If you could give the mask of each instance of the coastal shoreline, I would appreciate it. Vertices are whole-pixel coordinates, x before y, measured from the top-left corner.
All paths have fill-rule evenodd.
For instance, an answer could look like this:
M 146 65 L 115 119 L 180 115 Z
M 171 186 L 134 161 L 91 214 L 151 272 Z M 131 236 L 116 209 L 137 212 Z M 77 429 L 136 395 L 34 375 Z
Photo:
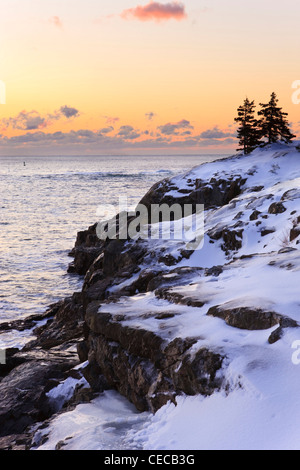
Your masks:
M 274 146 L 247 156 L 239 156 L 203 165 L 175 178 L 163 180 L 153 186 L 140 202 L 148 207 L 152 204 L 199 203 L 206 205 L 206 247 L 198 253 L 186 250 L 183 243 L 177 242 L 138 240 L 99 240 L 96 233 L 96 224 L 79 233 L 71 254 L 74 258 L 68 269 L 69 274 L 84 276 L 83 289 L 53 305 L 41 316 L 1 325 L 0 329 L 32 329 L 37 338 L 29 342 L 21 351 L 9 350 L 6 365 L 0 367 L 0 392 L 5 397 L 0 406 L 1 425 L 0 449 L 23 450 L 32 448 L 37 428 L 57 414 L 72 409 L 79 404 L 88 402 L 107 390 L 116 390 L 134 404 L 138 411 L 155 413 L 170 402 L 176 404 L 177 397 L 202 395 L 208 397 L 223 390 L 228 394 L 239 385 L 244 386 L 242 377 L 229 375 L 231 365 L 243 349 L 245 338 L 263 354 L 288 335 L 295 339 L 298 333 L 298 321 L 292 285 L 290 299 L 284 305 L 274 293 L 275 279 L 280 274 L 283 282 L 297 282 L 298 262 L 298 242 L 300 218 L 298 214 L 299 193 L 295 181 L 300 175 L 300 168 L 297 163 L 293 175 L 289 176 L 290 162 L 297 157 L 296 147 Z M 52 391 L 69 378 L 77 379 L 72 395 L 58 405 L 49 399 Z M 255 274 L 260 273 L 262 281 L 272 268 L 272 284 L 264 295 L 255 297 L 259 284 L 255 284 Z M 288 239 L 279 241 L 284 227 L 289 227 Z M 259 171 L 258 161 L 263 162 Z

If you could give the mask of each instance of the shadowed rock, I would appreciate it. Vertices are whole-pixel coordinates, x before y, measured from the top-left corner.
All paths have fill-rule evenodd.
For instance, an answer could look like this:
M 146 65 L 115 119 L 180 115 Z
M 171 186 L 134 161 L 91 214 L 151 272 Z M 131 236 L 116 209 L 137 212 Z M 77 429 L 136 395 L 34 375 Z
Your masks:
M 282 213 L 286 211 L 286 207 L 280 202 L 275 202 L 271 204 L 268 210 L 268 213 L 271 214 L 278 214 Z
M 266 311 L 259 308 L 248 307 L 228 308 L 220 306 L 215 306 L 208 309 L 207 315 L 220 318 L 222 319 L 230 326 L 242 329 L 251 330 L 259 330 L 268 329 L 274 326 L 279 323 L 282 316 L 275 312 Z
M 41 351 L 31 351 L 27 356 L 26 353 L 16 353 L 15 362 L 23 362 L 12 370 L 9 374 L 4 377 L 0 383 L 0 394 L 1 398 L 0 407 L 0 437 L 12 434 L 22 434 L 28 427 L 37 422 L 47 419 L 54 411 L 46 395 L 47 392 L 60 380 L 65 378 L 65 373 L 71 368 L 78 364 L 78 358 L 75 353 L 59 352 L 53 352 L 48 354 Z

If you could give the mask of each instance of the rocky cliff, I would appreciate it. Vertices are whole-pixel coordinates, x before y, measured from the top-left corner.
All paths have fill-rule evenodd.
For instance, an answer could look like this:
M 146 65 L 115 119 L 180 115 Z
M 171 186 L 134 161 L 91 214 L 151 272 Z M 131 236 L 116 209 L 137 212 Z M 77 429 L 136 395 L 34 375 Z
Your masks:
M 175 402 L 179 395 L 210 395 L 221 389 L 229 393 L 232 387 L 242 386 L 242 370 L 232 370 L 237 356 L 251 363 L 250 349 L 255 347 L 256 355 L 263 356 L 290 331 L 296 331 L 300 317 L 298 295 L 300 264 L 299 246 L 300 234 L 300 154 L 296 147 L 280 145 L 254 151 L 251 155 L 233 157 L 203 165 L 175 178 L 159 182 L 142 198 L 141 203 L 150 208 L 152 204 L 205 205 L 204 245 L 201 249 L 189 250 L 183 240 L 145 239 L 141 237 L 101 241 L 97 236 L 96 224 L 79 233 L 74 247 L 70 254 L 73 258 L 68 271 L 84 276 L 83 290 L 53 306 L 43 315 L 43 324 L 35 329 L 36 339 L 25 346 L 22 351 L 9 351 L 7 366 L 1 366 L 0 392 L 3 398 L 0 405 L 2 448 L 30 447 L 33 424 L 47 419 L 58 411 L 48 398 L 48 392 L 68 377 L 84 378 L 91 387 L 83 393 L 78 386 L 74 396 L 63 404 L 64 408 L 89 399 L 106 388 L 113 388 L 129 399 L 139 411 L 149 410 L 155 412 L 169 401 Z M 29 324 L 0 325 L 0 328 L 30 328 L 42 319 L 29 319 Z M 79 373 L 75 366 L 79 364 L 84 364 Z

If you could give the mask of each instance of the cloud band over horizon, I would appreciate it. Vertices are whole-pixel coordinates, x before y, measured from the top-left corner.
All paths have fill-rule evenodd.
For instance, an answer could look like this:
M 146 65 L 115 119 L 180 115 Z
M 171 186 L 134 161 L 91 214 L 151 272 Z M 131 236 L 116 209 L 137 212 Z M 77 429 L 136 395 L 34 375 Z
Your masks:
M 81 149 L 106 152 L 123 151 L 127 151 L 140 149 L 155 150 L 188 148 L 193 149 L 208 147 L 208 148 L 232 145 L 235 141 L 232 134 L 215 127 L 199 134 L 192 135 L 193 126 L 185 119 L 173 124 L 168 123 L 164 125 L 156 127 L 156 131 L 151 132 L 147 131 L 142 131 L 129 125 L 123 125 L 116 129 L 112 127 L 106 127 L 95 130 L 85 129 L 73 130 L 66 132 L 59 131 L 53 132 L 45 132 L 41 127 L 27 126 L 26 132 L 20 135 L 8 136 L 0 135 L 0 148 L 9 150 L 18 149 L 26 150 L 30 151 L 34 149 L 50 149 L 55 151 L 55 147 L 59 151 Z

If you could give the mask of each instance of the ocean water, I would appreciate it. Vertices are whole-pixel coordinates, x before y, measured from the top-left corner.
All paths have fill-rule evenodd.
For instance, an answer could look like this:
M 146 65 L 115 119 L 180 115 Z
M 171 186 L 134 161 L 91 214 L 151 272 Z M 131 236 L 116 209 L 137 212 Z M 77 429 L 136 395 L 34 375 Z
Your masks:
M 0 157 L 0 322 L 23 318 L 29 315 L 44 312 L 49 305 L 81 289 L 82 280 L 80 276 L 67 274 L 67 267 L 71 260 L 68 254 L 74 245 L 77 232 L 85 229 L 97 221 L 97 208 L 109 204 L 118 204 L 119 196 L 126 196 L 130 207 L 134 207 L 149 188 L 157 181 L 186 171 L 195 166 L 225 156 L 223 155 L 202 155 L 200 156 L 123 156 L 6 157 Z

